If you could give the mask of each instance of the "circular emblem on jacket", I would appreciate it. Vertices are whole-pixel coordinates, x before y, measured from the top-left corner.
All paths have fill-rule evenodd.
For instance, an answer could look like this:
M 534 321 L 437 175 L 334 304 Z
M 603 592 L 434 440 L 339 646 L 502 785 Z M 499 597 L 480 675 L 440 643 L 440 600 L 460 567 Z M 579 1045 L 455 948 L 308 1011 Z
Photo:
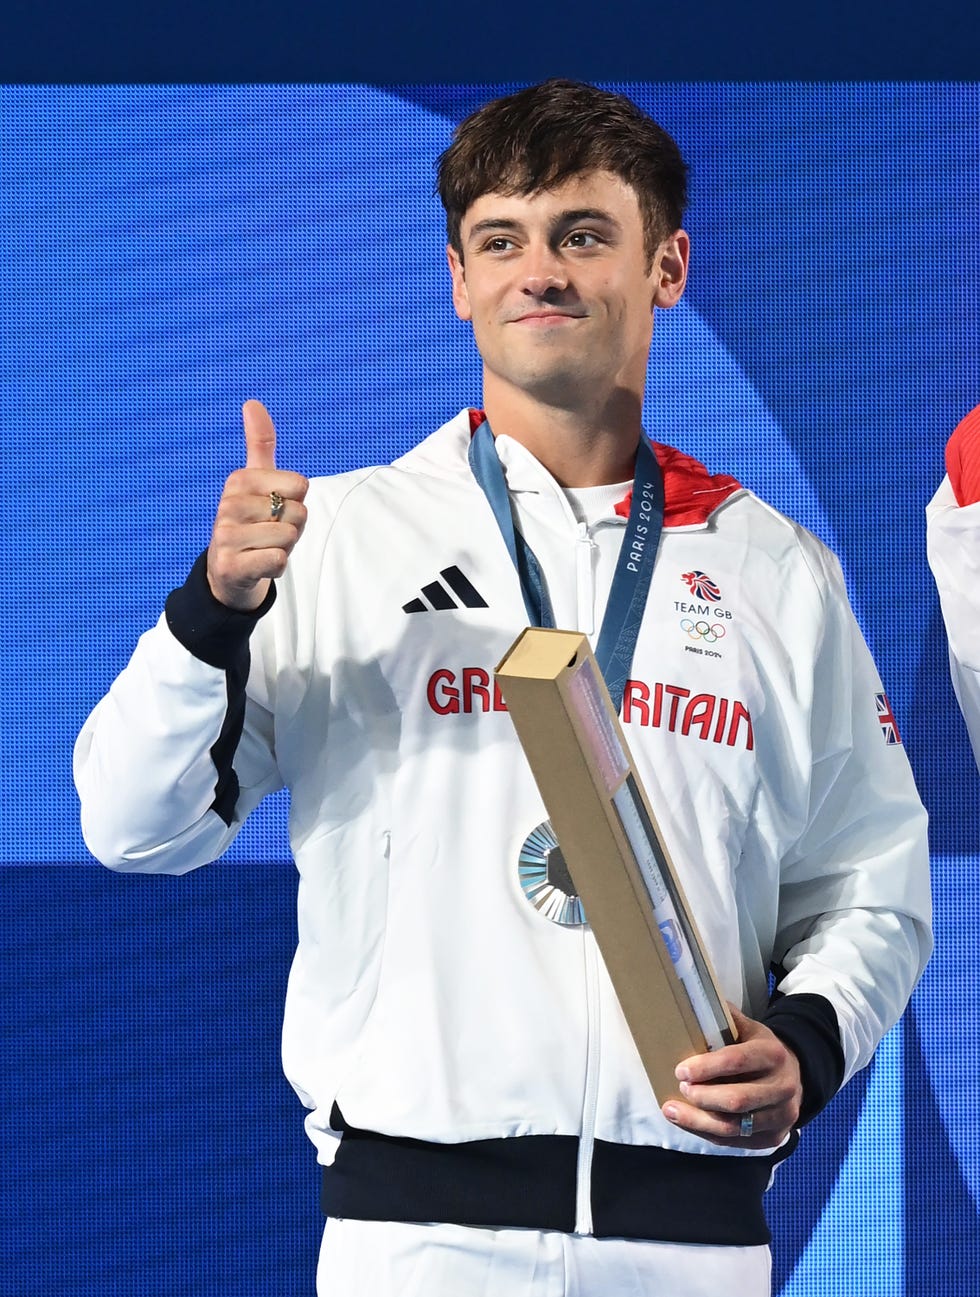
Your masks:
M 519 879 L 524 894 L 538 912 L 551 921 L 563 926 L 578 927 L 587 926 L 587 921 L 582 904 L 576 892 L 558 841 L 550 822 L 546 820 L 530 833 L 522 846 L 519 857 Z

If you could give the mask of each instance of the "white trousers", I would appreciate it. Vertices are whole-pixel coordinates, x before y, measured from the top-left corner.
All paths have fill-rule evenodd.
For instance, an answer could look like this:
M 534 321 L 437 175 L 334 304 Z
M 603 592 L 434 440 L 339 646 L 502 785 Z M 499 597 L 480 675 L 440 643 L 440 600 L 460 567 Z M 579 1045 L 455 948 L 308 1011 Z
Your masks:
M 724 1247 L 609 1239 L 521 1229 L 480 1229 L 447 1224 L 415 1224 L 329 1219 L 325 1225 L 317 1274 L 317 1297 L 694 1297 L 718 1297 L 726 1292 L 741 1297 L 771 1297 L 771 1258 L 768 1246 Z

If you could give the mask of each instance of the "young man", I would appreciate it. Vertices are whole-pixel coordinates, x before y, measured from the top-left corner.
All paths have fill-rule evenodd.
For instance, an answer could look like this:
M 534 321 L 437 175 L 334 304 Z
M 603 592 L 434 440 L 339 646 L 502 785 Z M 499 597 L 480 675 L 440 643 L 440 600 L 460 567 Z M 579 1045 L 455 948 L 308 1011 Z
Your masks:
M 111 868 L 183 872 L 220 856 L 258 801 L 284 784 L 291 790 L 290 840 L 300 874 L 299 939 L 283 1024 L 285 1069 L 303 1101 L 324 1173 L 325 1232 L 318 1285 L 329 1294 L 715 1294 L 721 1285 L 746 1297 L 769 1292 L 768 1235 L 760 1203 L 774 1166 L 795 1147 L 797 1129 L 861 1066 L 902 1011 L 930 950 L 925 818 L 902 747 L 885 741 L 876 705 L 883 688 L 853 618 L 835 559 L 812 537 L 725 477 L 642 435 L 641 402 L 655 310 L 676 304 L 686 282 L 685 167 L 672 139 L 625 98 L 559 80 L 489 103 L 460 126 L 439 167 L 455 311 L 472 326 L 484 365 L 483 411 L 466 410 L 393 464 L 311 482 L 275 466 L 273 422 L 255 401 L 244 406 L 247 466 L 227 479 L 209 547 L 81 733 L 76 754 L 86 840 Z M 590 931 L 567 906 L 554 923 L 523 894 L 517 862 L 546 815 L 492 678 L 492 669 L 528 620 L 587 631 L 619 701 L 630 747 L 683 875 L 685 888 L 739 1028 L 740 1042 L 680 1064 L 681 1099 L 657 1105 Z M 634 504 L 663 492 L 663 532 L 636 564 L 620 552 Z M 689 651 L 702 607 L 724 631 L 711 655 Z

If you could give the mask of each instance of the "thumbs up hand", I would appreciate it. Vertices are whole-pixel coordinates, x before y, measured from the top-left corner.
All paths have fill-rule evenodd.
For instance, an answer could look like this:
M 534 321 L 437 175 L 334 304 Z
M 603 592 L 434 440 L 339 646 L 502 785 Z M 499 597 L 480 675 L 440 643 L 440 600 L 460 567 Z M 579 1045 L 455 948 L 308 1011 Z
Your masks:
M 260 402 L 251 399 L 243 405 L 246 464 L 228 477 L 216 513 L 208 554 L 207 573 L 213 595 L 225 606 L 241 611 L 253 611 L 264 602 L 272 579 L 281 576 L 306 523 L 307 512 L 303 501 L 309 486 L 308 479 L 297 473 L 275 468 L 276 429 L 268 412 Z

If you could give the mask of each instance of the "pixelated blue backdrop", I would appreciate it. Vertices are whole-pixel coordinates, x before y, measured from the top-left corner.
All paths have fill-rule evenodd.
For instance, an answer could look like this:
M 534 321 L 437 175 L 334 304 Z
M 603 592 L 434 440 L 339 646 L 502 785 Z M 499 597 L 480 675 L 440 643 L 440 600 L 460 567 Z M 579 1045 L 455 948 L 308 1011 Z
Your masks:
M 281 465 L 316 475 L 389 459 L 464 404 L 480 403 L 479 369 L 468 331 L 451 313 L 431 164 L 459 117 L 500 87 L 235 86 L 8 87 L 0 91 L 0 387 L 8 576 L 0 588 L 6 662 L 0 709 L 4 819 L 0 855 L 3 894 L 0 1281 L 2 1297 L 300 1297 L 311 1292 L 319 1228 L 316 1165 L 302 1132 L 302 1110 L 279 1072 L 277 1031 L 294 933 L 294 889 L 280 797 L 253 818 L 225 860 L 183 879 L 113 876 L 91 862 L 79 835 L 69 756 L 74 734 L 206 540 L 223 477 L 242 461 L 240 401 L 261 397 L 279 425 Z M 693 270 L 685 302 L 659 317 L 648 381 L 647 430 L 741 479 L 837 549 L 932 818 L 937 951 L 908 1013 L 869 1068 L 810 1129 L 771 1192 L 776 1294 L 787 1297 L 975 1297 L 980 1283 L 980 1117 L 977 1110 L 978 779 L 947 678 L 943 632 L 925 559 L 923 508 L 942 475 L 942 444 L 959 417 L 980 399 L 976 214 L 980 207 L 980 88 L 964 84 L 746 84 L 620 84 L 676 136 L 691 165 Z

